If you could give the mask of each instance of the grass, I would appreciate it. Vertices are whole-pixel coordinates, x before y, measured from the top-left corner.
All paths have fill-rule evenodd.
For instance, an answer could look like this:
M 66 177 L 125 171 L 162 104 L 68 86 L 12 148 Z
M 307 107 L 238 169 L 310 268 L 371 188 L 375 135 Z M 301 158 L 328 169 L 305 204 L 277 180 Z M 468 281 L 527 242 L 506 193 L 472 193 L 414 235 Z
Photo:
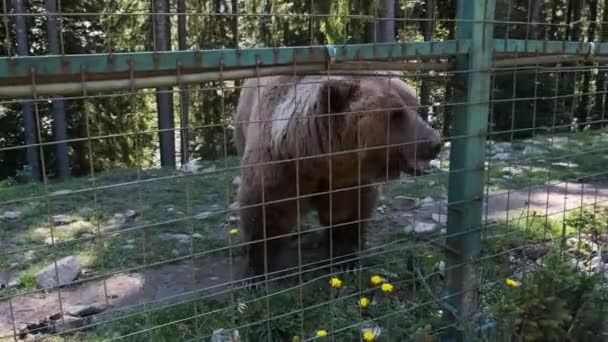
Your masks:
M 227 234 L 229 214 L 225 211 L 235 198 L 232 180 L 238 171 L 222 172 L 223 162 L 216 164 L 216 172 L 212 172 L 207 161 L 202 167 L 204 173 L 188 174 L 165 170 L 117 170 L 97 174 L 95 179 L 76 178 L 60 184 L 28 184 L 0 183 L 0 200 L 11 202 L 1 210 L 18 210 L 22 214 L 18 220 L 1 221 L 0 237 L 8 243 L 0 258 L 2 269 L 17 262 L 22 284 L 17 288 L 0 290 L 0 298 L 33 290 L 36 286 L 34 274 L 52 261 L 68 255 L 75 255 L 86 269 L 85 279 L 155 263 L 162 263 L 229 246 Z M 127 335 L 130 341 L 162 341 L 208 339 L 215 329 L 237 327 L 246 341 L 268 340 L 287 341 L 304 340 L 312 337 L 318 328 L 335 333 L 338 340 L 358 340 L 362 329 L 373 323 L 383 328 L 380 341 L 424 336 L 441 326 L 439 298 L 444 285 L 435 265 L 445 257 L 441 250 L 431 244 L 406 242 L 411 236 L 401 231 L 389 231 L 384 240 L 400 242 L 373 251 L 365 260 L 363 274 L 343 277 L 344 286 L 338 290 L 329 288 L 327 272 L 319 271 L 306 274 L 304 287 L 270 286 L 270 293 L 235 290 L 228 301 L 210 298 L 198 298 L 184 303 L 160 306 L 148 305 L 144 311 L 134 311 L 111 323 L 103 324 L 84 335 L 70 336 L 65 339 L 103 340 Z M 489 166 L 490 184 L 495 189 L 515 189 L 553 181 L 597 175 L 594 180 L 604 180 L 607 161 L 608 133 L 576 133 L 569 140 L 532 157 L 523 155 L 526 142 L 513 143 L 510 164 L 523 170 L 507 178 L 503 169 L 507 164 Z M 564 222 L 533 216 L 516 221 L 494 223 L 484 230 L 482 270 L 487 282 L 498 282 L 512 274 L 509 257 L 517 250 L 531 243 L 559 239 L 564 231 L 569 235 L 582 231 L 592 231 L 598 226 L 594 216 L 577 211 L 567 215 Z M 429 175 L 390 182 L 382 187 L 386 201 L 403 194 L 414 197 L 443 196 L 447 191 L 448 172 L 436 170 Z M 370 285 L 368 279 L 372 274 L 381 274 L 397 287 L 397 293 L 385 294 Z M 69 215 L 73 226 L 54 227 L 55 246 L 48 245 L 48 233 L 52 216 L 58 214 Z M 356 301 L 362 293 L 372 298 L 373 305 L 363 311 Z M 129 210 L 137 215 L 117 230 L 105 229 L 126 217 Z M 166 233 L 192 236 L 187 243 L 161 237 Z M 577 163 L 577 167 L 555 166 L 555 162 Z M 231 167 L 239 164 L 235 157 L 226 162 Z

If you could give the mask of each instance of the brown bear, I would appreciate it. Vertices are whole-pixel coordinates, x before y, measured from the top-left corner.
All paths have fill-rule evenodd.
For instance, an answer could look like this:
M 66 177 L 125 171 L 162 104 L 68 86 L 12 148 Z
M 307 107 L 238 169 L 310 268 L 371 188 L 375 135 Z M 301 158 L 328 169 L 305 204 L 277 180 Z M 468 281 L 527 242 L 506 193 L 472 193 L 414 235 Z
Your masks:
M 377 198 L 377 185 L 399 177 L 402 171 L 410 173 L 424 172 L 440 150 L 441 140 L 438 134 L 417 115 L 416 92 L 404 82 L 394 77 L 360 76 L 274 76 L 246 80 L 243 86 L 235 116 L 235 144 L 241 159 L 241 181 L 238 192 L 240 225 L 249 245 L 248 262 L 252 277 L 257 277 L 274 271 L 282 249 L 287 245 L 293 229 L 309 209 L 316 210 L 324 232 L 329 260 L 335 260 L 351 266 L 355 265 L 365 242 L 365 224 L 371 217 Z

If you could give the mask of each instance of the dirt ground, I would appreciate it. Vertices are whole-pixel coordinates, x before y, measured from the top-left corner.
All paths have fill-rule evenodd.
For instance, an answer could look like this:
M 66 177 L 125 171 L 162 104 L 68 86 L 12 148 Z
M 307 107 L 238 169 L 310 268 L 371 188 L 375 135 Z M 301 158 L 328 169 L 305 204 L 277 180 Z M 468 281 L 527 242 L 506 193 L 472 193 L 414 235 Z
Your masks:
M 97 321 L 103 321 L 105 317 L 130 308 L 137 308 L 140 304 L 149 303 L 163 304 L 169 301 L 184 300 L 190 296 L 198 296 L 221 295 L 227 288 L 227 284 L 234 280 L 242 268 L 243 259 L 236 259 L 232 268 L 228 259 L 215 256 L 183 261 L 154 268 L 139 273 L 117 274 L 105 279 L 90 282 L 79 285 L 46 292 L 38 292 L 19 296 L 0 302 L 0 331 L 7 341 L 13 339 L 12 332 L 13 328 L 19 329 L 29 323 L 40 321 L 63 311 L 68 307 L 76 305 L 102 304 L 108 307 Z M 594 204 L 602 206 L 608 205 L 608 186 L 598 186 L 576 183 L 541 186 L 529 190 L 492 192 L 487 199 L 487 219 L 506 219 L 508 214 L 510 219 L 525 217 L 526 213 L 535 211 L 539 214 L 560 215 L 566 210 Z

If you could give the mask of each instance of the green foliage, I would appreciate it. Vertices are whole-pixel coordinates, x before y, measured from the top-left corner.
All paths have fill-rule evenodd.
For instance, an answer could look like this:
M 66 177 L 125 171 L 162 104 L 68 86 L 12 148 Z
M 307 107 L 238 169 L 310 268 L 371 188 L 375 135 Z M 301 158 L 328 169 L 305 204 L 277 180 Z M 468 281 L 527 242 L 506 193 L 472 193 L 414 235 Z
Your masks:
M 565 224 L 578 232 L 591 234 L 593 237 L 598 238 L 599 236 L 608 232 L 608 207 L 585 207 L 580 210 L 576 210 L 569 213 L 565 219 Z
M 605 322 L 608 318 L 608 294 L 606 290 L 607 282 L 602 274 L 588 274 L 579 270 L 573 265 L 569 263 L 558 253 L 551 253 L 544 260 L 544 265 L 533 272 L 522 280 L 520 287 L 512 287 L 506 284 L 502 285 L 493 304 L 495 316 L 499 324 L 499 331 L 506 336 L 511 336 L 521 341 L 561 341 L 566 337 L 575 341 L 582 341 L 607 333 Z

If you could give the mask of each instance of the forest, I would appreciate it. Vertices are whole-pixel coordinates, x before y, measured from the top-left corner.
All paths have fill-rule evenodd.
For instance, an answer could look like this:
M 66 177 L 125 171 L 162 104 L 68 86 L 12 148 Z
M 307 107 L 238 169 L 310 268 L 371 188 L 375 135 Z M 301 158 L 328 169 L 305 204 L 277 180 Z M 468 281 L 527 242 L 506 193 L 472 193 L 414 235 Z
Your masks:
M 291 0 L 220 0 L 198 1 L 174 0 L 62 0 L 58 9 L 56 0 L 4 0 L 3 5 L 0 56 L 137 52 L 142 51 L 241 48 L 265 46 L 294 46 L 391 41 L 404 42 L 454 39 L 455 27 L 456 0 L 332 0 L 295 1 Z M 196 158 L 210 160 L 235 152 L 230 141 L 231 134 L 230 115 L 236 104 L 240 82 L 213 82 L 180 88 L 143 90 L 127 93 L 88 97 L 57 98 L 40 101 L 0 101 L 0 180 L 63 179 L 116 168 L 146 168 L 157 165 L 172 167 Z M 539 133 L 569 128 L 574 120 L 576 127 L 596 127 L 604 116 L 606 72 L 603 68 L 588 66 L 582 69 L 565 68 L 563 72 L 535 72 L 529 69 L 514 69 L 496 74 L 493 80 L 492 139 L 524 138 Z M 531 0 L 501 0 L 497 2 L 495 38 L 595 41 L 605 40 L 608 34 L 605 1 Z M 448 71 L 404 75 L 418 90 L 421 116 L 429 119 L 449 139 L 455 74 Z M 159 146 L 164 146 L 164 152 L 159 154 Z

